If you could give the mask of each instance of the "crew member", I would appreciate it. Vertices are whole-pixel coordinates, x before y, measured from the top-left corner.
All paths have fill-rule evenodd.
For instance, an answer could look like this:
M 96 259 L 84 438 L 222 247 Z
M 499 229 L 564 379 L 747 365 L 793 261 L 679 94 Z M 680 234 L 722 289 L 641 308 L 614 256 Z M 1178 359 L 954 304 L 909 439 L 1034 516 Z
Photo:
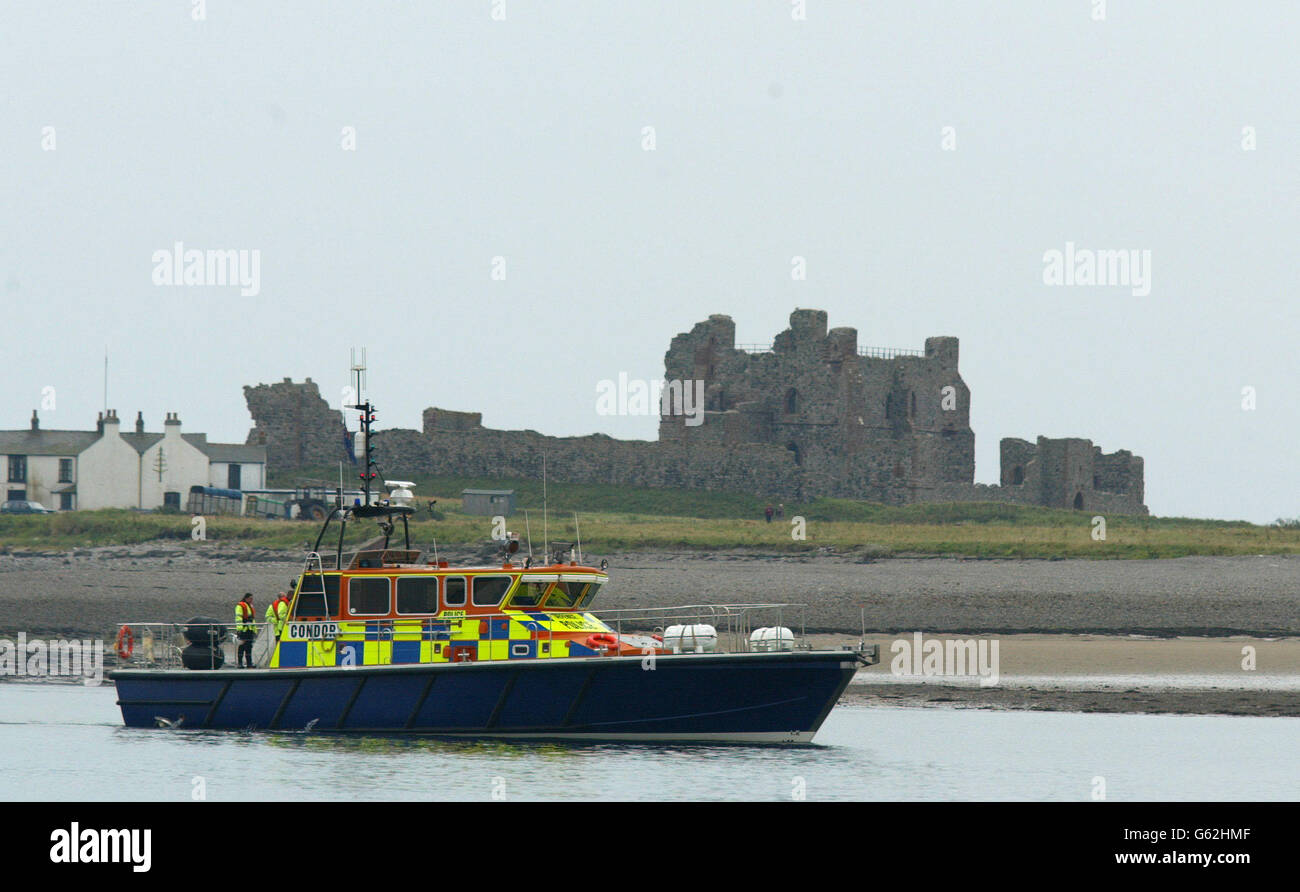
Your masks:
M 272 629 L 277 640 L 282 636 L 287 620 L 289 609 L 289 599 L 286 592 L 281 591 L 276 599 L 271 602 L 266 611 L 266 619 Z
M 236 635 L 240 642 L 237 651 L 238 668 L 253 668 L 252 650 L 257 633 L 252 593 L 246 593 L 236 605 L 235 610 L 235 625 Z

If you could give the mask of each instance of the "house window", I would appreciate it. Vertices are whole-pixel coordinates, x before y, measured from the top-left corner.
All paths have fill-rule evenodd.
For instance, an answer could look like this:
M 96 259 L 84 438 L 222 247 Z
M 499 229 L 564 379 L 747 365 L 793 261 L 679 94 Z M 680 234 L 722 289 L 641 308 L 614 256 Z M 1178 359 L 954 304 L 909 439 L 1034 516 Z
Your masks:
M 73 483 L 73 460 L 69 458 L 59 458 L 58 483 Z
M 178 492 L 164 492 L 164 507 L 179 510 L 181 501 L 181 494 Z
M 228 464 L 228 475 L 227 488 L 234 490 L 241 490 L 241 465 L 234 463 Z
M 796 389 L 790 388 L 787 392 L 785 398 L 785 414 L 796 414 L 798 411 L 798 395 Z
M 7 501 L 25 501 L 27 497 L 26 489 L 9 489 L 7 492 Z
M 73 510 L 74 506 L 73 499 L 73 494 L 68 492 L 59 493 L 59 510 L 66 511 Z
M 1015 485 L 1020 485 L 1024 483 L 1024 470 L 1022 466 L 1018 465 L 1013 467 L 1012 478 L 1012 483 Z
M 10 455 L 8 458 L 8 482 L 26 483 L 26 455 Z

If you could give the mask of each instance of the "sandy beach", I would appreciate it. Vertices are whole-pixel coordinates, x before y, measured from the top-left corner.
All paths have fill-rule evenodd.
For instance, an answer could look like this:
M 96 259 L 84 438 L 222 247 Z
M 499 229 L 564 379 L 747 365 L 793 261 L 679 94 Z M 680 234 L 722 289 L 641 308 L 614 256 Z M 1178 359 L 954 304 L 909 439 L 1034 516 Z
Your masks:
M 981 685 L 978 676 L 958 677 L 919 674 L 903 644 L 914 645 L 914 636 L 868 639 L 880 645 L 881 664 L 860 670 L 844 697 L 844 701 L 879 706 L 954 706 L 978 708 L 1063 710 L 1085 712 L 1154 713 L 1300 716 L 1300 638 L 1263 639 L 1244 636 L 1155 638 L 1140 636 L 1058 635 L 1030 634 L 983 637 L 989 643 L 998 642 L 996 684 Z M 857 641 L 853 636 L 821 635 L 810 638 L 814 647 L 843 647 Z M 943 645 L 957 636 L 924 636 L 924 640 L 936 639 Z
M 1300 715 L 1300 557 L 1203 557 L 1145 561 L 894 559 L 866 563 L 838 554 L 798 556 L 716 552 L 589 555 L 591 562 L 607 557 L 612 580 L 597 605 L 608 610 L 684 604 L 779 602 L 801 605 L 815 646 L 838 647 L 858 640 L 864 625 L 868 641 L 881 647 L 882 665 L 861 671 L 845 699 L 882 705 L 932 705 L 1096 711 Z M 119 622 L 182 621 L 197 615 L 225 617 L 243 592 L 252 591 L 261 608 L 299 572 L 302 564 L 282 553 L 196 543 L 83 549 L 67 553 L 0 556 L 0 634 L 110 638 Z M 917 633 L 985 638 L 999 641 L 999 684 L 982 688 L 972 679 L 896 675 L 890 671 L 891 644 Z M 1243 647 L 1254 647 L 1255 670 L 1242 669 Z M 800 627 L 799 609 L 784 614 L 784 624 Z M 444 553 L 455 565 L 468 553 Z

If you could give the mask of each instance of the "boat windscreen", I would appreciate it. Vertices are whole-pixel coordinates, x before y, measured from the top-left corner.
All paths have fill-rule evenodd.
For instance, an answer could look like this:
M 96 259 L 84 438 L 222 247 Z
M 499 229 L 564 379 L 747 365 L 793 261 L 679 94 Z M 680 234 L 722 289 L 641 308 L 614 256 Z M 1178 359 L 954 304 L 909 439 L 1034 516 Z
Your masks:
M 509 606 L 516 607 L 535 607 L 539 605 L 548 587 L 548 583 L 537 581 L 520 581 L 510 599 Z
M 561 581 L 554 584 L 545 602 L 545 607 L 554 609 L 579 608 L 584 607 L 591 603 L 596 593 L 601 587 L 600 583 L 571 581 Z

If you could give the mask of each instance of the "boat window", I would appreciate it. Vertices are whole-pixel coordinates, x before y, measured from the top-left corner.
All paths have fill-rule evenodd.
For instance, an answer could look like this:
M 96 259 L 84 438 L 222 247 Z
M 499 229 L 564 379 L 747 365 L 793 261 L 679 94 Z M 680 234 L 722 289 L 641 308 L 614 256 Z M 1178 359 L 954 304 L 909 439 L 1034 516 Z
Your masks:
M 444 606 L 450 608 L 466 606 L 466 581 L 464 577 L 456 577 L 446 577 L 444 587 Z
M 551 591 L 546 601 L 546 606 L 550 608 L 569 608 L 574 607 L 588 583 L 562 582 L 557 582 Z
M 534 582 L 521 581 L 510 600 L 510 606 L 519 607 L 534 607 L 540 604 L 543 596 L 548 588 L 548 582 Z
M 472 591 L 472 602 L 474 606 L 495 606 L 499 604 L 513 581 L 513 576 L 482 576 L 474 577 Z
M 349 615 L 387 615 L 390 611 L 390 580 L 386 577 L 379 578 L 354 578 L 349 581 L 348 592 Z
M 435 575 L 425 577 L 407 577 L 399 578 L 397 584 L 397 614 L 433 614 L 438 612 L 438 579 Z
M 590 605 L 594 599 L 596 594 L 602 586 L 601 582 L 586 584 L 585 590 L 579 597 L 575 606 L 581 608 Z
M 328 574 L 323 577 L 323 594 L 322 590 L 322 577 L 318 574 L 303 575 L 297 598 L 294 613 L 295 618 L 333 617 L 338 615 L 339 605 L 339 585 L 340 577 L 336 574 Z
M 549 608 L 575 608 L 582 607 L 590 603 L 601 586 L 601 583 L 593 583 L 569 581 L 555 583 L 544 605 Z

